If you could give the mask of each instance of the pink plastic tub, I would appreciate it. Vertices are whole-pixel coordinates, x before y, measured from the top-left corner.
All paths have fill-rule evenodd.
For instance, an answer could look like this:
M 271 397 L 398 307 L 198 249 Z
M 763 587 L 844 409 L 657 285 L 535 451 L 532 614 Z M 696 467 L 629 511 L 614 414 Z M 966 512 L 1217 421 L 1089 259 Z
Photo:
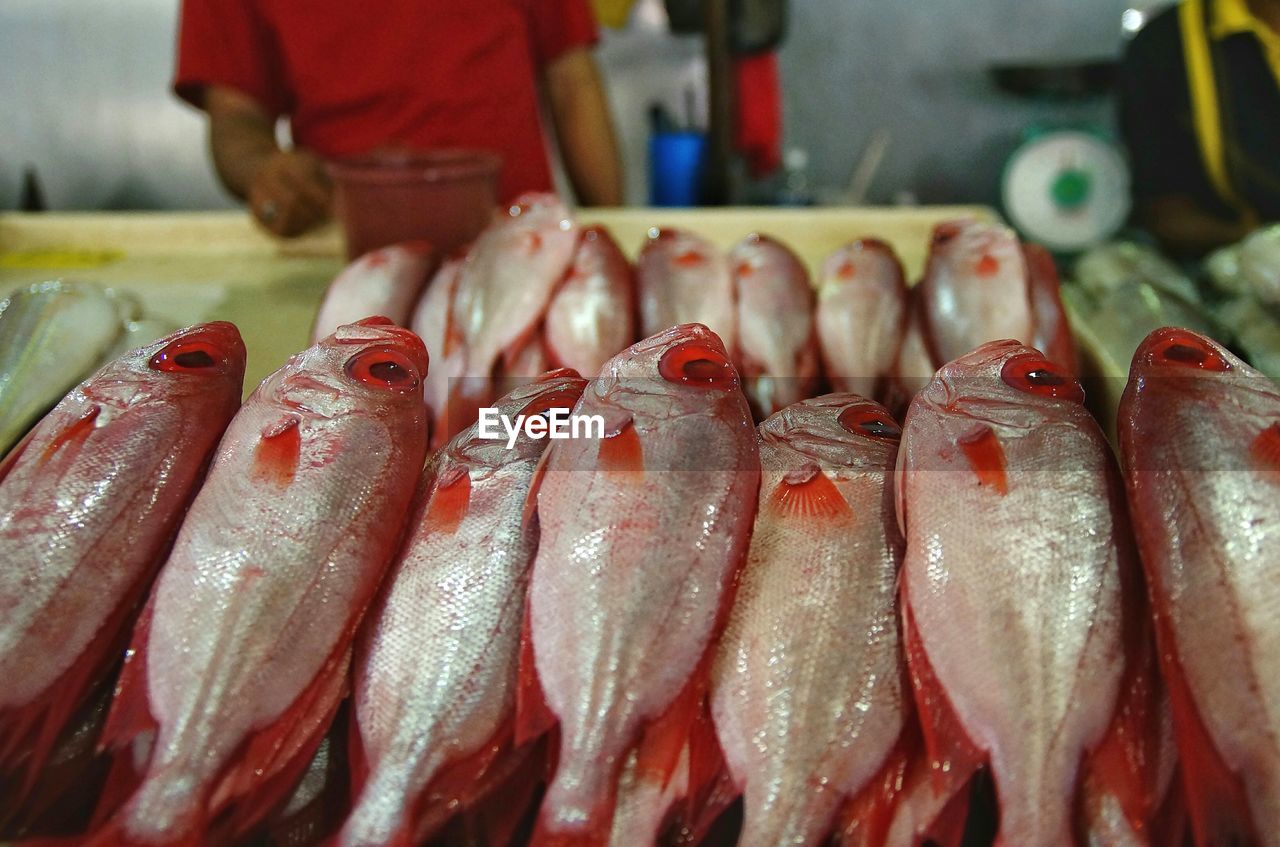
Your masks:
M 425 239 L 445 253 L 474 239 L 489 221 L 496 204 L 496 185 L 502 159 L 494 154 L 478 150 L 444 149 L 436 150 L 381 152 L 328 163 L 335 185 L 338 215 L 345 232 L 348 258 L 354 258 L 379 247 L 403 241 Z

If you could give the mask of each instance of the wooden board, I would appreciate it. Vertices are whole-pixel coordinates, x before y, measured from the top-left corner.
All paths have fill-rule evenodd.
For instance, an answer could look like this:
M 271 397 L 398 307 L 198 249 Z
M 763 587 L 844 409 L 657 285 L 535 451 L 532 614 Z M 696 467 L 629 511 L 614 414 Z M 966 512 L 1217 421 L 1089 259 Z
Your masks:
M 297 240 L 279 241 L 263 233 L 241 212 L 202 213 L 0 214 L 0 297 L 20 284 L 55 278 L 76 279 L 105 285 L 137 296 L 147 314 L 182 325 L 209 320 L 230 320 L 238 325 L 248 346 L 247 391 L 308 343 L 312 322 L 326 285 L 343 265 L 341 237 L 334 226 Z M 923 267 L 929 232 L 938 221 L 961 216 L 995 217 L 984 207 L 786 209 L 764 208 L 689 209 L 622 208 L 581 210 L 580 221 L 608 226 L 626 252 L 634 257 L 652 227 L 689 227 L 726 248 L 752 231 L 767 233 L 791 245 L 813 271 L 833 249 L 854 238 L 874 236 L 889 242 L 899 253 L 912 279 Z

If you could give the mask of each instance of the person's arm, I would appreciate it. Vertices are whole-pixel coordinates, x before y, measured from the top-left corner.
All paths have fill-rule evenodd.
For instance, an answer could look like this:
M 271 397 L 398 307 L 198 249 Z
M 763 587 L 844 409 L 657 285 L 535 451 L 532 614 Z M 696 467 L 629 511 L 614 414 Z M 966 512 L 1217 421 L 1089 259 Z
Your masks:
M 547 65 L 544 73 L 551 115 L 567 173 L 580 202 L 586 206 L 619 205 L 623 199 L 622 176 L 618 147 L 599 73 L 589 48 L 579 47 L 558 56 Z
M 1166 195 L 1142 202 L 1138 210 L 1140 221 L 1159 241 L 1167 251 L 1180 257 L 1198 257 L 1213 249 L 1239 241 L 1248 235 L 1250 228 L 1246 223 L 1226 221 L 1205 212 L 1191 198 L 1177 195 Z
M 204 94 L 204 107 L 209 117 L 209 138 L 216 172 L 227 189 L 247 202 L 252 213 L 263 226 L 278 235 L 293 236 L 302 233 L 327 219 L 330 212 L 331 188 L 323 165 L 317 157 L 304 150 L 282 150 L 276 143 L 274 121 L 270 113 L 250 97 L 231 88 L 209 85 Z

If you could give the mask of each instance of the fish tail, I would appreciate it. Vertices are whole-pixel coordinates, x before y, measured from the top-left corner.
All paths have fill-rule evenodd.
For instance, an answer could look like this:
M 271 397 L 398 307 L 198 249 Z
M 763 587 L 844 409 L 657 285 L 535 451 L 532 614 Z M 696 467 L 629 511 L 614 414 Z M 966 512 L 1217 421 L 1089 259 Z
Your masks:
M 835 841 L 842 847 L 879 847 L 886 842 L 892 818 L 903 788 L 913 752 L 918 752 L 919 740 L 910 729 L 904 729 L 877 774 L 857 793 L 847 799 L 839 813 L 832 833 Z

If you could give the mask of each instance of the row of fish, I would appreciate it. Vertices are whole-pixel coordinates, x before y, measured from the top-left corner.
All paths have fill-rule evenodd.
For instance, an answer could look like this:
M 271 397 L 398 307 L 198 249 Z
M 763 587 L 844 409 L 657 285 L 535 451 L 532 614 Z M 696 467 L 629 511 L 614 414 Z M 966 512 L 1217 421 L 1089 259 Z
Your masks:
M 547 373 L 496 402 L 506 418 L 598 417 L 603 437 L 490 439 L 474 424 L 427 458 L 426 349 L 417 335 L 376 317 L 345 325 L 292 359 L 239 406 L 245 347 L 231 324 L 200 325 L 123 356 L 72 391 L 0 467 L 0 667 L 9 671 L 0 702 L 0 827 L 18 831 L 56 815 L 98 747 L 111 755 L 85 845 L 233 843 L 316 792 L 311 775 L 338 777 L 353 806 L 332 841 L 345 845 L 421 844 L 463 812 L 492 844 L 521 837 L 523 810 L 538 801 L 533 844 L 697 843 L 740 795 L 743 845 L 959 843 L 976 771 L 992 777 L 1003 844 L 1167 844 L 1189 825 L 1198 844 L 1280 843 L 1280 712 L 1274 564 L 1280 539 L 1280 390 L 1212 341 L 1182 329 L 1155 332 L 1136 354 L 1121 423 L 1122 475 L 1067 368 L 1017 341 L 987 343 L 945 365 L 913 401 L 901 427 L 883 406 L 846 392 L 790 404 L 756 427 L 728 346 L 704 325 L 683 324 L 631 345 L 588 382 L 567 369 Z M 334 771 L 323 739 L 350 687 L 348 767 Z
M 605 228 L 579 226 L 556 197 L 531 193 L 503 212 L 467 251 L 436 268 L 429 249 L 412 243 L 385 248 L 358 259 L 332 282 L 314 328 L 316 341 L 340 324 L 383 313 L 402 326 L 412 327 L 437 354 L 426 397 L 436 414 L 435 445 L 476 420 L 476 410 L 518 383 L 550 368 L 568 367 L 590 377 L 627 345 L 682 323 L 701 323 L 716 332 L 730 352 L 757 420 L 828 388 L 886 400 L 901 410 L 941 364 L 988 340 L 1011 337 L 1037 347 L 1071 370 L 1076 359 L 1051 257 L 1034 245 L 1024 245 L 1005 227 L 968 220 L 941 223 L 933 234 L 928 265 L 921 284 L 909 292 L 901 263 L 890 246 L 872 238 L 852 242 L 825 259 L 814 283 L 802 261 L 785 244 L 763 235 L 751 234 L 726 252 L 696 233 L 673 229 L 652 229 L 633 269 Z
M 158 319 L 142 317 L 139 305 L 128 296 L 92 285 L 59 281 L 36 284 L 17 289 L 0 301 L 0 458 L 67 392 L 102 363 L 110 361 L 126 351 L 170 333 L 176 328 Z

